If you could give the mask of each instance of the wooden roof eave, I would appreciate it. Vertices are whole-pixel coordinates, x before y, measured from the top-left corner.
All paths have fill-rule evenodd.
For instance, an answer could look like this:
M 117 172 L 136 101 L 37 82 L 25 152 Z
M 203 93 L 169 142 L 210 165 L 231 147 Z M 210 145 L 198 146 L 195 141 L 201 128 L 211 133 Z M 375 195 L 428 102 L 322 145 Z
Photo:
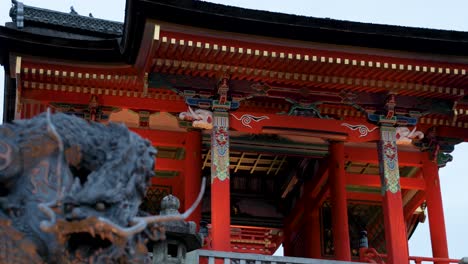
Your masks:
M 249 41 L 233 41 L 222 36 L 215 38 L 203 38 L 199 36 L 175 33 L 166 31 L 163 25 L 161 27 L 160 40 L 155 40 L 157 47 L 154 59 L 177 60 L 189 62 L 195 61 L 209 65 L 224 64 L 241 67 L 256 68 L 266 71 L 283 72 L 291 72 L 293 69 L 295 74 L 319 73 L 326 75 L 331 72 L 335 75 L 389 80 L 393 79 L 407 82 L 430 83 L 441 85 L 462 85 L 468 82 L 467 72 L 468 68 L 466 63 L 437 62 L 425 59 L 401 58 L 368 54 L 364 55 L 354 53 L 349 50 L 341 52 L 334 52 L 313 48 L 291 46 L 287 43 L 278 44 L 258 44 L 253 39 Z M 169 54 L 168 50 L 175 50 Z
M 374 48 L 422 53 L 468 56 L 468 33 L 463 32 L 383 25 L 299 16 L 227 6 L 199 1 L 143 0 L 127 0 L 127 9 L 124 33 L 125 39 L 125 46 L 130 46 L 141 40 L 141 31 L 131 33 L 138 25 L 142 25 L 146 19 L 156 19 L 172 23 L 233 33 L 238 33 L 287 39 L 309 41 L 322 43 Z
M 0 27 L 0 44 L 4 47 L 1 55 L 0 62 L 4 65 L 8 60 L 10 54 L 15 53 L 55 59 L 91 62 L 122 62 L 122 55 L 120 54 L 119 39 L 95 40 L 84 40 L 68 39 L 34 34 L 14 29 L 4 27 Z

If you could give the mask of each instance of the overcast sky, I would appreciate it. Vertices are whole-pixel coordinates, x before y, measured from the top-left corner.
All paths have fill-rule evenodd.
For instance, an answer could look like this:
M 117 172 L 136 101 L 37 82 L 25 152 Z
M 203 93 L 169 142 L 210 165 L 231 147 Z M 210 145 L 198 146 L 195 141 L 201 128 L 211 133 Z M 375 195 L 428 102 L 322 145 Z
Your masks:
M 354 21 L 442 29 L 468 31 L 468 17 L 466 13 L 468 9 L 468 0 L 389 0 L 385 1 L 367 0 L 329 0 L 325 1 L 313 0 L 219 0 L 214 2 L 255 9 L 267 10 L 308 16 L 323 17 Z M 468 196 L 466 191 L 468 184 L 468 161 L 468 144 L 457 145 L 454 154 L 454 161 L 440 171 L 450 257 L 457 258 L 468 256 L 468 231 L 466 219 L 468 219 Z M 25 0 L 24 4 L 50 9 L 67 12 L 72 5 L 79 14 L 87 15 L 92 12 L 94 17 L 118 21 L 124 21 L 125 0 Z M 420 224 L 410 243 L 410 256 L 431 256 L 431 249 L 428 228 L 428 220 L 424 224 Z M 3 0 L 0 3 L 0 25 L 12 20 L 7 16 L 11 1 Z M 0 94 L 3 94 L 3 71 L 0 71 Z M 0 96 L 0 106 L 4 98 Z M 2 116 L 2 108 L 0 108 L 0 116 Z

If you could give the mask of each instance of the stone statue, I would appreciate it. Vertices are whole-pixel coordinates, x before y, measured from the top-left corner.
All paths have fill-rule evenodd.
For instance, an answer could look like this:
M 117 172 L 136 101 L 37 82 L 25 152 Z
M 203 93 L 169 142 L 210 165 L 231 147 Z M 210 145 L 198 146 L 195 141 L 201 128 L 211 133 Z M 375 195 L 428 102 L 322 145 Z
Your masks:
M 22 120 L 0 126 L 0 263 L 148 263 L 146 243 L 164 238 L 164 229 L 160 223 L 185 219 L 195 208 L 201 199 L 204 187 L 193 207 L 181 215 L 166 215 L 152 216 L 140 211 L 139 207 L 154 171 L 154 166 L 156 151 L 148 141 L 131 132 L 123 125 L 111 123 L 107 125 L 91 122 L 70 115 L 44 113 L 30 120 Z

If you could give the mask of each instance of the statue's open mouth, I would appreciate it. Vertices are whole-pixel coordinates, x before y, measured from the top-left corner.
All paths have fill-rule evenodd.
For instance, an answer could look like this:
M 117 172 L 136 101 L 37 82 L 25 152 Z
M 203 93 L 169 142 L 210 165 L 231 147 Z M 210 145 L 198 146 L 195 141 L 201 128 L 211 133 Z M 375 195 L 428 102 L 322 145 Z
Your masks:
M 90 217 L 80 221 L 68 221 L 60 219 L 56 221 L 54 230 L 59 242 L 65 246 L 65 252 L 62 252 L 68 260 L 77 260 L 86 263 L 92 260 L 99 259 L 99 256 L 109 256 L 118 251 L 123 252 L 123 249 L 127 241 L 127 238 L 121 236 L 115 232 L 112 227 L 102 222 L 99 218 L 94 217 Z
M 72 233 L 74 234 L 69 235 L 68 241 L 66 243 L 66 247 L 70 255 L 77 257 L 83 257 L 87 258 L 91 256 L 98 255 L 112 246 L 112 242 L 104 233 L 102 238 L 100 233 L 96 234 L 93 237 L 93 234 L 85 232 Z
M 184 214 L 146 216 L 142 217 L 133 217 L 128 224 L 122 226 L 108 218 L 92 216 L 82 220 L 75 220 L 69 221 L 62 218 L 58 219 L 56 213 L 52 208 L 60 208 L 59 203 L 55 200 L 45 203 L 38 204 L 38 207 L 48 219 L 40 222 L 40 229 L 47 233 L 55 234 L 58 243 L 62 245 L 60 252 L 55 252 L 58 256 L 58 263 L 90 263 L 121 263 L 114 260 L 122 259 L 127 254 L 126 249 L 127 244 L 137 234 L 142 232 L 150 225 L 157 223 L 162 223 L 172 221 L 184 221 L 196 208 L 202 199 L 205 188 L 205 178 L 203 178 L 200 192 L 197 198 L 191 207 Z M 154 237 L 154 234 L 148 237 Z

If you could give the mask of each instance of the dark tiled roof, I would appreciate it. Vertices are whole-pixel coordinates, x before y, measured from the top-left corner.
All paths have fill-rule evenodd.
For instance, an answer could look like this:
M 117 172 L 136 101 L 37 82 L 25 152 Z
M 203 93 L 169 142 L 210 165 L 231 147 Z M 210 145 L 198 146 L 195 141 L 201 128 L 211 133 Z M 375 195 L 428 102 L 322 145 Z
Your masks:
M 146 19 L 151 19 L 195 27 L 229 32 L 319 43 L 368 48 L 372 48 L 421 53 L 468 56 L 468 32 L 407 27 L 355 22 L 323 18 L 308 17 L 235 7 L 194 0 L 127 0 L 127 4 L 134 8 L 127 8 L 126 19 L 126 30 L 124 38 L 124 45 L 134 47 L 128 53 L 135 57 L 135 44 L 131 43 L 141 39 L 142 30 L 138 31 L 137 28 L 142 28 Z
M 280 13 L 261 10 L 257 10 L 231 6 L 202 1 L 155 0 L 155 2 L 162 2 L 210 14 L 216 14 L 220 16 L 233 17 L 241 19 L 246 19 L 254 21 L 266 21 L 270 23 L 274 23 L 280 25 L 292 25 L 297 27 L 316 28 L 320 28 L 330 30 L 338 30 L 344 32 L 360 32 L 370 34 L 409 36 L 413 38 L 447 39 L 468 40 L 468 33 L 460 31 L 433 29 L 416 27 L 392 25 L 378 24 L 362 22 L 358 22 L 326 18 L 311 17 L 291 14 Z
M 123 32 L 123 23 L 105 20 L 86 16 L 82 16 L 77 14 L 60 12 L 46 9 L 39 8 L 23 5 L 22 3 L 14 1 L 13 6 L 10 11 L 10 16 L 18 26 L 19 22 L 24 22 L 26 26 L 29 23 L 35 23 L 46 24 L 50 26 L 57 26 L 63 28 L 69 28 L 78 30 L 118 36 L 122 36 Z

